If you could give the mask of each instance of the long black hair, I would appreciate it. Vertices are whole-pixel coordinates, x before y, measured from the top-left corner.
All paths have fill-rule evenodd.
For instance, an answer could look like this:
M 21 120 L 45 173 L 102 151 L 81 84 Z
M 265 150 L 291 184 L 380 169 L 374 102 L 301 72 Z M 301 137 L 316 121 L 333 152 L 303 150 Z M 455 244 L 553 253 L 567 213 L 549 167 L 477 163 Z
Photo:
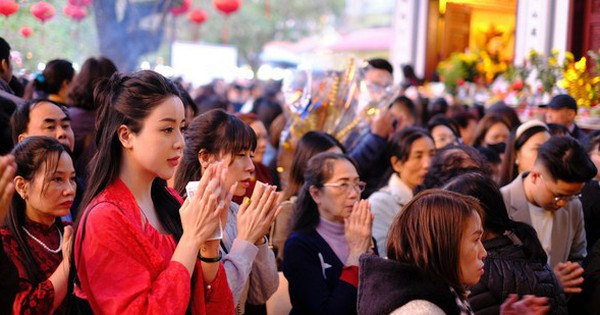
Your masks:
M 119 177 L 123 148 L 116 132 L 120 125 L 125 125 L 134 133 L 140 132 L 144 121 L 156 107 L 169 97 L 179 97 L 178 90 L 172 82 L 161 75 L 153 71 L 146 70 L 127 75 L 116 73 L 109 78 L 99 82 L 95 89 L 94 98 L 98 106 L 96 122 L 96 144 L 98 149 L 89 166 L 89 183 L 80 206 L 83 210 L 90 204 L 91 200 L 99 194 Z M 180 203 L 167 189 L 165 181 L 157 177 L 152 184 L 151 195 L 159 221 L 166 231 L 178 242 L 183 232 L 179 214 Z M 87 211 L 79 211 L 77 225 Z
M 20 176 L 28 181 L 32 181 L 36 174 L 46 165 L 46 172 L 42 189 L 42 193 L 45 191 L 51 176 L 56 170 L 61 154 L 69 151 L 65 147 L 53 138 L 40 136 L 32 136 L 26 138 L 15 146 L 12 153 L 15 157 L 15 161 L 17 165 L 16 176 Z M 29 279 L 32 281 L 34 286 L 46 280 L 45 276 L 41 272 L 32 252 L 26 242 L 26 237 L 23 233 L 22 227 L 24 226 L 26 217 L 26 202 L 19 194 L 14 193 L 5 224 L 15 239 L 24 257 L 24 266 Z M 55 224 L 63 234 L 64 228 L 60 217 L 56 217 Z
M 543 263 L 547 263 L 547 256 L 538 238 L 535 230 L 529 225 L 524 223 L 511 220 L 507 213 L 505 203 L 498 187 L 489 177 L 477 172 L 473 172 L 460 175 L 450 180 L 442 187 L 446 190 L 452 191 L 477 198 L 485 214 L 483 223 L 484 231 L 493 233 L 500 236 L 507 232 L 511 232 L 518 237 L 522 244 L 523 250 L 527 258 Z

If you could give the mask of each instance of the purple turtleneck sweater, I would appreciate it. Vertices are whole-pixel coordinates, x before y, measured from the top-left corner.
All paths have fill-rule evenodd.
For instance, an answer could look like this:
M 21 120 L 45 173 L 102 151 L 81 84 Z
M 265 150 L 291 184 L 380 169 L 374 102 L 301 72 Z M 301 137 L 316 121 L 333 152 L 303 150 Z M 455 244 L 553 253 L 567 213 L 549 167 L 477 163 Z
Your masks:
M 329 221 L 321 217 L 318 226 L 315 228 L 318 233 L 326 242 L 332 249 L 336 255 L 345 266 L 349 255 L 349 247 L 345 235 L 344 224 Z

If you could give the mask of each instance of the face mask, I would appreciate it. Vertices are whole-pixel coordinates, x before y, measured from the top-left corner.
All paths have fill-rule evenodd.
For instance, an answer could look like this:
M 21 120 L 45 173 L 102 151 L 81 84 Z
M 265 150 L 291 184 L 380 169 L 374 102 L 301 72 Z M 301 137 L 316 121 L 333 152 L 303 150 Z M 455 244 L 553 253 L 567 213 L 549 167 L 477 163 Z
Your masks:
M 504 154 L 506 147 L 506 143 L 502 142 L 499 143 L 491 145 L 487 145 L 487 149 L 488 147 L 491 151 L 492 150 L 500 155 L 500 154 Z

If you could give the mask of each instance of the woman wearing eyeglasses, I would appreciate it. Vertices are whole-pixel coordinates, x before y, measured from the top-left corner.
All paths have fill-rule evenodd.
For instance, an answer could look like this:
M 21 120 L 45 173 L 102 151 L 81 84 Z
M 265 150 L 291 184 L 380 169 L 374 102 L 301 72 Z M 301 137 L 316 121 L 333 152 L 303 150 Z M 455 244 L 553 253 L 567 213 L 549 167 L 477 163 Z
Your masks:
M 290 314 L 356 314 L 356 304 L 358 280 L 358 257 L 370 250 L 372 218 L 368 201 L 360 199 L 360 193 L 365 189 L 365 183 L 361 182 L 354 162 L 344 154 L 325 152 L 317 155 L 310 159 L 304 175 L 304 183 L 294 206 L 295 218 L 293 226 L 293 232 L 285 244 L 284 255 L 283 272 L 289 283 L 289 290 L 292 307 Z

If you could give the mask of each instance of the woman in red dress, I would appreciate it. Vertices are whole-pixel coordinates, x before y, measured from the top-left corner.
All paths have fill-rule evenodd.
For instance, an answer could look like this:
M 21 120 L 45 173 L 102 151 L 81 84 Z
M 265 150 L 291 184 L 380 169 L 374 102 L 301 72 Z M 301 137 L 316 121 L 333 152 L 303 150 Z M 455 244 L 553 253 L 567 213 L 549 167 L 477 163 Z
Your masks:
M 77 278 L 75 291 L 79 309 L 89 307 L 95 314 L 182 314 L 188 312 L 196 314 L 233 314 L 233 301 L 218 251 L 219 242 L 207 240 L 217 226 L 219 218 L 227 210 L 231 192 L 224 184 L 227 171 L 222 163 L 215 163 L 208 172 L 210 176 L 203 177 L 193 198 L 185 201 L 182 206 L 178 194 L 167 188 L 165 180 L 172 176 L 181 156 L 184 143 L 181 131 L 185 119 L 184 108 L 175 85 L 156 72 L 142 71 L 130 75 L 116 74 L 96 86 L 95 99 L 99 106 L 96 124 L 98 150 L 92 161 L 88 188 L 82 202 L 85 209 L 80 215 L 76 233 L 74 256 Z
M 32 136 L 21 141 L 13 150 L 17 167 L 14 183 L 16 192 L 11 203 L 5 226 L 0 229 L 4 250 L 17 268 L 19 275 L 18 291 L 12 309 L 15 314 L 61 314 L 65 312 L 65 300 L 68 284 L 70 245 L 72 237 L 72 228 L 61 221 L 61 216 L 67 215 L 74 199 L 76 186 L 74 179 L 75 172 L 71 158 L 64 146 L 54 139 L 47 137 Z

